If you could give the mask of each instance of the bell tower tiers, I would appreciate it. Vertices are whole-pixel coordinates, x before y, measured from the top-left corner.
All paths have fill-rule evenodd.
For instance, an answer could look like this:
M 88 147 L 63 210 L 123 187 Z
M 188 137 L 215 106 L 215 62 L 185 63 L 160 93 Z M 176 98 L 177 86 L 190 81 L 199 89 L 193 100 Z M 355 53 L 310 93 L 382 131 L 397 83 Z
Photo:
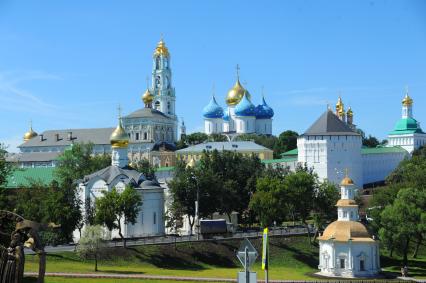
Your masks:
M 154 101 L 152 107 L 157 110 L 158 110 L 171 117 L 177 119 L 175 113 L 175 90 L 172 86 L 172 75 L 170 67 L 170 55 L 168 49 L 165 44 L 162 38 L 158 44 L 154 52 L 153 57 L 152 84 L 152 92 L 155 96 Z

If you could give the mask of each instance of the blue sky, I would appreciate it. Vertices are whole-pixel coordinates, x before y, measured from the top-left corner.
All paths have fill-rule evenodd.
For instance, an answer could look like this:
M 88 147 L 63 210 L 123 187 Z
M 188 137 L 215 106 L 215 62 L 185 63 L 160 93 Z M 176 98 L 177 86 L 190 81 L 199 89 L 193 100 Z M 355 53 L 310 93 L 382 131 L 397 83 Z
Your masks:
M 266 100 L 275 109 L 274 134 L 290 129 L 302 132 L 326 109 L 327 102 L 334 105 L 340 90 L 345 106 L 353 106 L 355 123 L 367 133 L 384 138 L 400 116 L 402 98 L 407 84 L 414 101 L 414 115 L 421 122 L 426 121 L 426 74 L 426 1 L 197 1 L 22 1 L 0 0 L 0 141 L 10 145 L 11 150 L 22 141 L 22 136 L 28 127 L 29 120 L 33 120 L 34 129 L 39 132 L 50 129 L 106 127 L 116 125 L 117 105 L 121 104 L 125 114 L 143 107 L 140 97 L 146 87 L 146 76 L 151 75 L 152 53 L 162 33 L 171 53 L 172 59 L 173 83 L 176 89 L 178 116 L 184 118 L 189 132 L 202 130 L 202 109 L 209 101 L 214 83 L 218 100 L 224 106 L 224 97 L 235 81 L 235 64 L 241 65 L 241 80 L 252 95 L 254 103 L 260 103 L 262 86 L 264 86 Z

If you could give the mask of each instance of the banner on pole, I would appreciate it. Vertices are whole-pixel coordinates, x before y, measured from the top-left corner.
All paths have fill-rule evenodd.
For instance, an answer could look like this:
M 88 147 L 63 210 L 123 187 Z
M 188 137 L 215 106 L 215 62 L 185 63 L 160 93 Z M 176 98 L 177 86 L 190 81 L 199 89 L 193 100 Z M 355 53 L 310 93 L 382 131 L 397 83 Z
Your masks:
M 263 241 L 262 260 L 262 270 L 268 270 L 269 261 L 269 257 L 268 238 L 268 228 L 265 228 L 263 232 Z

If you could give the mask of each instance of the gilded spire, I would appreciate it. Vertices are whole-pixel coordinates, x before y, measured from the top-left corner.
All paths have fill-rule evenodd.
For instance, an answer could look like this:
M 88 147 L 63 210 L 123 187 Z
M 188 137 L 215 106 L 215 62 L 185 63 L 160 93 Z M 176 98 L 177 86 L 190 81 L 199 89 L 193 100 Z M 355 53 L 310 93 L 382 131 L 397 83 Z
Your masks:
M 129 141 L 129 137 L 125 131 L 122 125 L 121 108 L 120 104 L 118 107 L 118 124 L 116 128 L 112 133 L 110 137 L 110 141 L 113 148 L 124 148 L 128 146 Z
M 166 46 L 162 36 L 154 52 L 154 57 L 160 56 L 161 55 L 165 57 L 169 57 L 170 55 L 167 47 Z
M 250 94 L 241 84 L 239 78 L 239 72 L 240 68 L 238 64 L 237 63 L 236 69 L 237 79 L 234 85 L 228 92 L 226 99 L 226 103 L 230 106 L 234 106 L 240 102 L 244 95 L 245 93 L 249 100 L 251 99 L 251 95 Z
M 23 140 L 26 141 L 27 141 L 37 136 L 38 134 L 33 130 L 32 126 L 32 122 L 30 119 L 29 131 L 24 134 Z
M 353 112 L 350 106 L 349 105 L 347 112 L 346 113 L 348 117 L 352 117 L 353 116 Z
M 147 84 L 147 88 L 143 95 L 142 94 L 142 99 L 146 107 L 151 108 L 151 105 L 154 98 L 154 96 L 149 89 L 149 79 L 147 76 L 146 80 Z
M 412 106 L 413 102 L 413 100 L 409 95 L 409 90 L 407 85 L 406 87 L 406 91 L 404 99 L 402 101 L 403 106 Z

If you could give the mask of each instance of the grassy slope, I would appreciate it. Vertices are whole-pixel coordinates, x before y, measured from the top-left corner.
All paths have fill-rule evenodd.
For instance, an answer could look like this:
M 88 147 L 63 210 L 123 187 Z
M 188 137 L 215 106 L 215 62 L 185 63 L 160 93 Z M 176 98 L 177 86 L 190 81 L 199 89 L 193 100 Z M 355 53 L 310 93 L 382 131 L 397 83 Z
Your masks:
M 206 243 L 178 244 L 177 249 L 172 245 L 136 247 L 127 249 L 117 248 L 108 251 L 109 258 L 99 263 L 99 272 L 126 273 L 158 275 L 184 276 L 222 278 L 235 278 L 238 271 L 242 268 L 234 253 L 238 248 L 241 241 L 233 240 L 219 243 L 212 242 Z M 270 279 L 312 279 L 311 274 L 317 271 L 318 259 L 318 249 L 308 244 L 307 237 L 293 237 L 291 238 L 271 238 L 270 245 Z M 47 260 L 47 272 L 69 272 L 92 273 L 94 266 L 93 261 L 81 261 L 74 253 L 68 252 L 49 254 Z M 414 275 L 418 277 L 426 276 L 426 251 L 422 250 L 419 261 L 412 262 L 411 266 L 415 265 L 420 267 Z M 382 266 L 393 271 L 399 271 L 399 261 L 382 256 Z M 37 264 L 35 256 L 27 256 L 25 271 L 37 271 Z M 260 265 L 260 254 L 258 260 L 255 264 L 253 270 L 258 272 L 258 277 L 264 277 Z M 261 239 L 251 241 L 258 251 L 261 252 Z M 69 282 L 67 281 L 46 281 L 50 282 Z M 116 282 L 114 281 L 101 281 L 105 282 Z

